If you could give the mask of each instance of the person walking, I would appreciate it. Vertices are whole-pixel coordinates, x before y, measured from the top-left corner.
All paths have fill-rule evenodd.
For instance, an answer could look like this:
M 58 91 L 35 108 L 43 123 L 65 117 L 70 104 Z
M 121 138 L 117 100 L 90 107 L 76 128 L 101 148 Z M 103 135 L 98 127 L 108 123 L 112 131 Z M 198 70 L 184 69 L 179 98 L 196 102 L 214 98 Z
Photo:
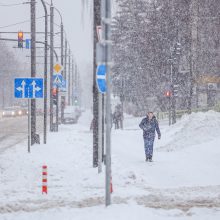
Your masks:
M 161 133 L 160 131 L 158 122 L 156 118 L 153 113 L 154 112 L 148 112 L 146 117 L 144 119 L 143 118 L 139 126 L 143 131 L 144 145 L 145 149 L 146 161 L 148 161 L 152 162 L 153 152 L 153 148 L 155 137 L 155 131 L 156 131 L 158 135 L 158 139 L 161 139 Z

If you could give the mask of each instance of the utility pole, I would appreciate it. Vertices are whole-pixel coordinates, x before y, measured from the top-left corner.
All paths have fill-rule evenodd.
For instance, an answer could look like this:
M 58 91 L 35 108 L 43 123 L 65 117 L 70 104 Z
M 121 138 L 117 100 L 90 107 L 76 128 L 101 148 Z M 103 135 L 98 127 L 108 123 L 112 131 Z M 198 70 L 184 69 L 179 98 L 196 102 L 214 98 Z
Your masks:
M 93 167 L 97 167 L 98 165 L 98 122 L 99 110 L 98 105 L 99 107 L 99 101 L 98 96 L 99 96 L 97 87 L 96 82 L 96 67 L 97 69 L 96 60 L 96 45 L 98 41 L 96 27 L 101 25 L 101 0 L 94 0 L 93 11 L 94 20 L 93 23 L 93 68 Z
M 31 38 L 31 77 L 36 77 L 36 2 L 35 0 L 31 0 Z M 36 101 L 37 100 L 33 99 L 31 101 L 31 144 L 32 146 L 35 142 L 36 130 Z
M 54 110 L 53 105 L 53 76 L 54 58 L 53 54 L 54 46 L 54 8 L 52 3 L 51 1 L 50 12 L 50 131 L 54 131 L 55 127 L 54 128 L 53 115 Z
M 106 75 L 106 83 L 107 87 L 106 94 L 106 182 L 106 188 L 105 203 L 108 207 L 111 203 L 111 180 L 112 176 L 111 169 L 111 76 L 110 78 L 111 70 L 111 18 L 111 0 L 102 0 L 102 18 L 103 36 L 105 48 L 105 55 Z
M 41 0 L 42 3 L 45 11 L 45 37 L 44 54 L 44 144 L 46 144 L 47 138 L 47 57 L 48 41 L 48 36 L 47 38 L 48 32 L 48 17 L 47 8 L 45 3 L 44 0 Z

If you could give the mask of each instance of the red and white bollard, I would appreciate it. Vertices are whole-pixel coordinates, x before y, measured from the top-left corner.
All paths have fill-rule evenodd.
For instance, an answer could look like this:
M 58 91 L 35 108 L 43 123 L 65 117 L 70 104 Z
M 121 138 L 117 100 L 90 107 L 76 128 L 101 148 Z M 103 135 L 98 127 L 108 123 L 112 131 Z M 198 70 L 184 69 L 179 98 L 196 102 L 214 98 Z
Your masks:
M 46 193 L 46 195 L 48 191 L 47 188 L 47 166 L 45 165 L 43 166 L 42 167 L 42 194 Z

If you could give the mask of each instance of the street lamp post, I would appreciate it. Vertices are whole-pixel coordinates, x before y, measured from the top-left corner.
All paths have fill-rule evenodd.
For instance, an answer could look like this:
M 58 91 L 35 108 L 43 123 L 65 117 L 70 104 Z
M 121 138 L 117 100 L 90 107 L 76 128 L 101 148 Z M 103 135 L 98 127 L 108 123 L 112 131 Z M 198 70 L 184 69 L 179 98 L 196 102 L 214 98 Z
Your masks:
M 53 55 L 54 43 L 54 9 L 52 1 L 51 0 L 50 11 L 50 45 L 51 49 L 50 50 L 50 131 L 54 131 L 53 114 L 53 73 L 54 59 Z
M 31 0 L 30 9 L 31 7 L 31 77 L 36 77 L 36 2 L 35 0 Z M 30 113 L 31 117 L 31 144 L 32 146 L 35 142 L 36 136 L 36 101 L 35 99 L 31 99 L 31 109 Z
M 47 138 L 47 58 L 48 42 L 48 14 L 46 5 L 44 1 L 45 0 L 41 0 L 42 3 L 44 8 L 45 14 L 45 36 L 44 55 L 44 144 L 46 144 Z

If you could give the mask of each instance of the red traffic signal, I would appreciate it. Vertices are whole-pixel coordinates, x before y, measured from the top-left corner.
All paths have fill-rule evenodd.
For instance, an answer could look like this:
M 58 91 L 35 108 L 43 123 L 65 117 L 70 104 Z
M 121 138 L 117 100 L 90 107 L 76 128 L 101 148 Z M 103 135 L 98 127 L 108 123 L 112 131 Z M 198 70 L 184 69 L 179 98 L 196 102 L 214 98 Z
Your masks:
M 165 94 L 166 97 L 171 97 L 172 94 L 171 91 L 166 91 Z
M 56 96 L 57 92 L 57 88 L 53 88 L 52 91 L 52 95 L 55 96 Z
M 23 48 L 23 39 L 24 35 L 22 31 L 19 31 L 18 34 L 18 48 Z

